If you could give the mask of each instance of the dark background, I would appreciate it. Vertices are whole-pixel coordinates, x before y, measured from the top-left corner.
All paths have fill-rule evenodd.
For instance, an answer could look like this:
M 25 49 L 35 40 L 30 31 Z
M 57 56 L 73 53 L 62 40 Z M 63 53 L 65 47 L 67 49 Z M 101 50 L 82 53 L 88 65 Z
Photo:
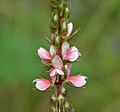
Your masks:
M 43 76 L 47 76 L 45 70 L 46 68 L 41 65 L 39 58 L 34 54 L 40 46 L 44 47 L 49 49 L 49 43 L 45 40 L 45 35 L 49 33 L 49 23 L 50 13 L 49 0 L 0 0 L 0 112 L 48 112 L 49 108 L 49 99 L 50 95 L 49 92 L 41 92 L 37 91 L 32 83 L 33 80 L 41 75 Z M 88 82 L 85 88 L 81 89 L 77 89 L 69 86 L 67 86 L 69 95 L 68 96 L 69 100 L 76 109 L 76 112 L 120 112 L 120 0 L 71 0 L 72 5 L 72 9 L 71 20 L 74 24 L 74 28 L 82 27 L 78 35 L 70 41 L 71 45 L 76 45 L 80 50 L 82 54 L 81 61 L 73 63 L 73 74 L 84 73 L 88 78 Z

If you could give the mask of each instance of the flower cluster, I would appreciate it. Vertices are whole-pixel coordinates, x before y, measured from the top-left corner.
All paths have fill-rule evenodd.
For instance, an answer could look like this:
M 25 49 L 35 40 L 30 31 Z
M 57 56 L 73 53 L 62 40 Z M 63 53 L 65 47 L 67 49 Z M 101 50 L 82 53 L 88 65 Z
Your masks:
M 35 82 L 35 85 L 38 90 L 44 91 L 50 88 L 51 87 L 56 86 L 57 84 L 61 85 L 66 82 L 67 82 L 76 87 L 81 87 L 85 85 L 86 83 L 86 76 L 79 75 L 79 74 L 75 76 L 74 75 L 72 76 L 71 74 L 72 62 L 76 61 L 81 55 L 81 54 L 78 49 L 74 46 L 71 47 L 67 41 L 70 36 L 71 35 L 73 30 L 73 26 L 72 22 L 69 22 L 67 26 L 67 34 L 62 37 L 64 41 L 62 42 L 61 43 L 59 49 L 57 45 L 51 44 L 50 49 L 49 51 L 41 47 L 42 48 L 39 48 L 37 52 L 39 57 L 41 58 L 42 63 L 50 68 L 49 72 L 50 80 L 42 78 L 36 79 L 32 82 Z

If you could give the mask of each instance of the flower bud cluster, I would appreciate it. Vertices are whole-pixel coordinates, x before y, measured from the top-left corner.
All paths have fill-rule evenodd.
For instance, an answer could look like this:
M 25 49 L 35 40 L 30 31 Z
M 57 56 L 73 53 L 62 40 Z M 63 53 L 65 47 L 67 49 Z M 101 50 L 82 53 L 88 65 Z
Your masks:
M 51 0 L 51 8 L 52 12 L 51 17 L 51 30 L 52 34 L 54 37 L 54 39 L 52 41 L 56 43 L 60 43 L 59 42 L 61 39 L 62 37 L 66 36 L 67 32 L 67 24 L 69 23 L 70 13 L 70 5 L 68 1 L 69 0 Z M 59 37 L 60 39 L 58 39 Z

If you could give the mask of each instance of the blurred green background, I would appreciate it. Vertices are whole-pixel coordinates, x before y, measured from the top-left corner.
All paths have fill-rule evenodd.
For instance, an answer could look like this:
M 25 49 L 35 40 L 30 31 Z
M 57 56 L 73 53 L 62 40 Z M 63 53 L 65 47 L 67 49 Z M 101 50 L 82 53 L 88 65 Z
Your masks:
M 41 66 L 39 58 L 34 54 L 40 46 L 44 47 L 49 49 L 49 44 L 45 38 L 46 33 L 49 34 L 49 23 L 50 13 L 49 0 L 0 0 L 0 112 L 48 112 L 49 108 L 49 99 L 50 95 L 49 92 L 45 92 L 45 93 L 37 91 L 32 83 L 33 80 L 41 75 L 46 77 L 45 67 Z M 88 83 L 84 89 L 78 89 L 68 86 L 68 99 L 76 109 L 76 112 L 120 112 L 120 0 L 71 0 L 72 5 L 72 9 L 71 20 L 74 24 L 75 28 L 82 27 L 78 35 L 69 42 L 73 45 L 76 45 L 80 50 L 82 54 L 81 61 L 74 63 L 72 74 L 84 73 L 88 78 Z

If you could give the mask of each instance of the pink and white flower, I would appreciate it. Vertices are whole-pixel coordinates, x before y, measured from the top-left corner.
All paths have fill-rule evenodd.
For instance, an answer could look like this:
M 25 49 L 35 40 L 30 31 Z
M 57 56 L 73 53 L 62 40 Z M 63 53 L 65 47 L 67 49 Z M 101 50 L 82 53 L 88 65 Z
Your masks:
M 32 82 L 35 83 L 36 81 L 36 84 L 35 85 L 38 90 L 43 91 L 47 90 L 52 84 L 53 83 L 49 80 L 45 79 L 36 79 Z
M 50 73 L 50 75 L 51 77 L 56 75 L 56 73 L 60 75 L 64 75 L 64 71 L 62 70 L 63 66 L 63 63 L 61 59 L 57 54 L 52 60 L 52 65 L 53 67 Z
M 77 87 L 81 87 L 85 85 L 86 83 L 86 81 L 87 77 L 85 76 L 78 75 L 74 76 L 70 76 L 71 68 L 71 64 L 67 64 L 65 67 L 67 72 L 67 77 L 66 81 L 70 82 L 73 86 Z
M 50 65 L 49 61 L 53 59 L 52 58 L 56 55 L 56 49 L 52 44 L 50 47 L 50 51 L 49 52 L 45 49 L 41 47 L 42 48 L 39 48 L 37 52 L 38 52 L 38 54 L 41 59 L 43 64 L 49 66 Z
M 80 52 L 78 50 L 75 46 L 71 47 L 70 47 L 69 43 L 65 41 L 62 45 L 62 56 L 63 60 L 67 60 L 72 62 L 76 60 L 77 60 L 78 57 L 81 56 Z
M 76 76 L 71 76 L 67 78 L 67 82 L 68 81 L 73 85 L 76 87 L 81 87 L 85 85 L 86 84 L 86 80 L 84 80 L 88 78 L 85 76 L 78 75 Z

